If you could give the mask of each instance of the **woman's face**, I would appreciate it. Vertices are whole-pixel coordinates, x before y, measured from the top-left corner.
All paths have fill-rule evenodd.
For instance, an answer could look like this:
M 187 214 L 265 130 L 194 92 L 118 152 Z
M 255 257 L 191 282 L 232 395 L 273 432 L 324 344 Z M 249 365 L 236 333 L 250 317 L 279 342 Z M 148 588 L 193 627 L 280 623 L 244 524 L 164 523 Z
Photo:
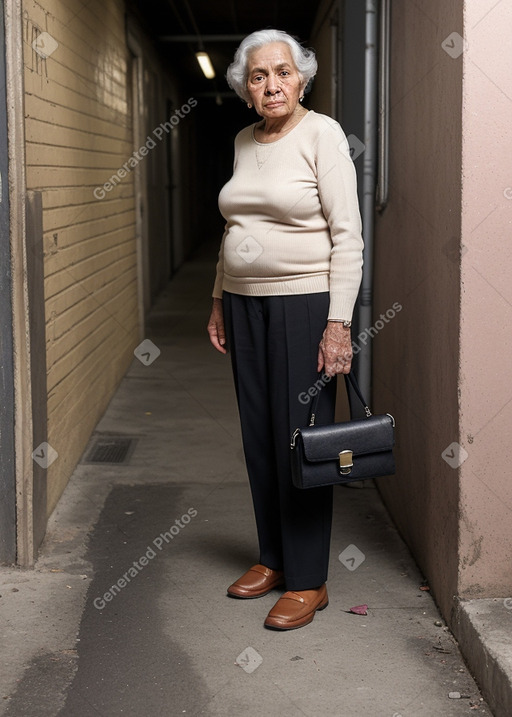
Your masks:
M 279 119 L 291 114 L 296 108 L 303 89 L 303 83 L 293 61 L 289 46 L 285 43 L 275 42 L 266 45 L 254 51 L 249 55 L 247 88 L 250 95 L 251 101 L 259 115 L 267 119 Z

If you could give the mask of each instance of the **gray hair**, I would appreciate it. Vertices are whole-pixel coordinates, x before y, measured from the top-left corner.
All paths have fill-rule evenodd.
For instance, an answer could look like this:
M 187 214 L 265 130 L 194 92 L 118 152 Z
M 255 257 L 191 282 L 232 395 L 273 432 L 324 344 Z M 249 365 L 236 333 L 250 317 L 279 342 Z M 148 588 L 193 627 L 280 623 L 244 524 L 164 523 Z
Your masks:
M 317 71 L 317 63 L 314 50 L 302 47 L 292 36 L 283 31 L 272 29 L 267 29 L 254 32 L 245 37 L 236 51 L 233 62 L 229 65 L 226 76 L 228 84 L 244 101 L 249 101 L 250 97 L 247 88 L 249 55 L 254 51 L 270 43 L 281 42 L 289 46 L 293 60 L 306 91 L 308 90 Z

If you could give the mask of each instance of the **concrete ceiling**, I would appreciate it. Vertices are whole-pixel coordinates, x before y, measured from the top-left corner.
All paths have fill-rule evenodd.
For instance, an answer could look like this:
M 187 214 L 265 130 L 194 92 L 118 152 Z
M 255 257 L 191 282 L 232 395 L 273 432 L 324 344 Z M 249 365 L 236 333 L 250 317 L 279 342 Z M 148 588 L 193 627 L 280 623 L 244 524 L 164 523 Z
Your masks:
M 285 30 L 307 44 L 320 0 L 300 3 L 293 0 L 275 0 L 271 2 L 236 2 L 232 0 L 131 0 L 132 9 L 154 39 L 158 49 L 178 75 L 185 90 L 196 96 L 206 93 L 225 93 L 229 91 L 224 75 L 242 36 L 259 29 L 271 27 Z M 195 52 L 200 49 L 200 37 L 213 63 L 217 76 L 213 81 L 204 78 L 195 58 Z M 222 39 L 211 37 L 221 35 Z

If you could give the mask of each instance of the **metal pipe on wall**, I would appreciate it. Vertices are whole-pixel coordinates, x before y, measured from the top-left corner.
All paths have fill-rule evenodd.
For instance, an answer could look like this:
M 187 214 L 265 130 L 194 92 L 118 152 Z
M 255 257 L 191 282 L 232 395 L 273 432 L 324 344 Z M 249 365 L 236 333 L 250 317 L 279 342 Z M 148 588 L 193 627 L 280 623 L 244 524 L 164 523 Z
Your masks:
M 389 98 L 390 76 L 390 42 L 391 0 L 380 0 L 379 26 L 378 75 L 378 100 L 379 104 L 378 113 L 378 147 L 377 170 L 378 176 L 376 190 L 376 208 L 380 213 L 386 208 L 389 194 Z
M 360 331 L 370 327 L 372 323 L 373 286 L 373 253 L 377 142 L 377 93 L 378 71 L 377 53 L 378 43 L 378 0 L 366 0 L 365 45 L 365 82 L 364 105 L 364 145 L 362 214 L 364 247 L 364 262 L 359 304 L 358 325 Z M 372 358 L 371 343 L 365 343 L 358 355 L 358 378 L 362 393 L 368 400 L 371 395 L 371 380 Z

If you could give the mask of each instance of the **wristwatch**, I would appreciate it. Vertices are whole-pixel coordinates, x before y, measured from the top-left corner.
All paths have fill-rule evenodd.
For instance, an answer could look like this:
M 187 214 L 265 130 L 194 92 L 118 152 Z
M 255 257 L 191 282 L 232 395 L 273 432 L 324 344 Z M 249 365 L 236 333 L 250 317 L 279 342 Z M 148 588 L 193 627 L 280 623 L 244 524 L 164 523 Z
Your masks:
M 342 323 L 345 328 L 350 328 L 352 324 L 353 323 L 349 320 L 337 319 L 329 319 L 329 321 L 338 323 Z

